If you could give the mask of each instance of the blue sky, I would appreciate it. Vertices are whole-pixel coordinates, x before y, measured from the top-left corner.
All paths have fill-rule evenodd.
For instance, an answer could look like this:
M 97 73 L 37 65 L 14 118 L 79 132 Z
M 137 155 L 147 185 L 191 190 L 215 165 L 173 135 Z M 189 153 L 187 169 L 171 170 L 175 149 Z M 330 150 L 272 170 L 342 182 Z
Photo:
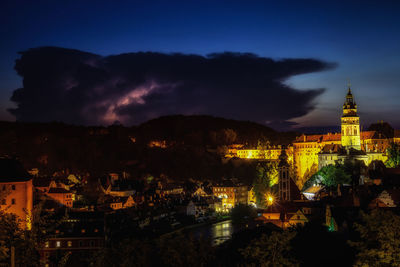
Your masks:
M 366 125 L 377 120 L 384 120 L 400 128 L 400 106 L 398 102 L 400 95 L 400 33 L 399 1 L 204 1 L 116 1 L 78 1 L 3 1 L 0 5 L 0 27 L 2 38 L 0 46 L 0 119 L 14 120 L 5 109 L 14 106 L 9 100 L 13 90 L 21 87 L 21 79 L 12 68 L 19 52 L 37 46 L 57 46 L 77 49 L 103 55 L 142 51 L 174 52 L 191 53 L 205 55 L 209 53 L 226 51 L 249 52 L 276 59 L 287 58 L 314 58 L 339 64 L 336 69 L 291 77 L 286 83 L 296 88 L 303 89 L 326 88 L 325 92 L 315 100 L 316 109 L 305 116 L 292 119 L 302 126 L 334 125 L 339 123 L 340 110 L 346 91 L 346 84 L 350 79 L 361 117 L 361 123 Z

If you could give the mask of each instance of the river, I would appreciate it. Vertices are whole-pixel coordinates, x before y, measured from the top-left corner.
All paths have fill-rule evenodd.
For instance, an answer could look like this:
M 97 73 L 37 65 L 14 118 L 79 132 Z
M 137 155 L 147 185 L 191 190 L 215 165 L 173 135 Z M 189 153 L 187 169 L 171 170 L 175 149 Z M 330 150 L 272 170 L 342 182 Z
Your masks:
M 212 224 L 208 224 L 193 228 L 187 230 L 187 232 L 194 235 L 195 237 L 200 238 L 200 236 L 206 237 L 211 239 L 214 246 L 217 246 L 230 239 L 231 239 L 234 230 L 233 227 L 232 222 L 231 220 L 227 220 L 225 221 L 219 222 Z

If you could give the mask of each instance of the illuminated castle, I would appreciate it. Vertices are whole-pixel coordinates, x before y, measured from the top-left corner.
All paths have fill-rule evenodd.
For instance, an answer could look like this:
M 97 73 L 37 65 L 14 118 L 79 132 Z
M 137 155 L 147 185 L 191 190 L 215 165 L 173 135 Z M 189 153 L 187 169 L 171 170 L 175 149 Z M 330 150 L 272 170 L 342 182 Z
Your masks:
M 298 179 L 300 179 L 300 184 L 305 182 L 312 174 L 323 167 L 337 162 L 342 163 L 347 159 L 360 160 L 364 162 L 367 166 L 374 160 L 386 161 L 386 150 L 390 145 L 391 142 L 399 142 L 400 132 L 395 130 L 393 136 L 386 136 L 377 131 L 360 131 L 360 126 L 359 117 L 357 114 L 357 106 L 349 86 L 343 108 L 343 113 L 341 119 L 341 133 L 321 135 L 303 135 L 297 138 L 294 143 L 294 163 L 296 167 Z
M 394 130 L 393 136 L 386 136 L 380 132 L 376 131 L 360 131 L 360 126 L 359 117 L 357 114 L 357 106 L 349 86 L 343 108 L 343 113 L 341 119 L 341 133 L 333 133 L 314 135 L 307 135 L 303 134 L 295 139 L 291 146 L 285 149 L 290 162 L 296 171 L 296 183 L 300 188 L 307 179 L 322 167 L 339 162 L 344 162 L 345 159 L 350 158 L 363 161 L 367 166 L 374 160 L 386 161 L 386 150 L 392 142 L 400 143 L 400 130 Z M 278 160 L 280 148 L 270 148 L 262 150 L 258 149 L 244 149 L 240 147 L 232 147 L 226 156 L 251 159 Z

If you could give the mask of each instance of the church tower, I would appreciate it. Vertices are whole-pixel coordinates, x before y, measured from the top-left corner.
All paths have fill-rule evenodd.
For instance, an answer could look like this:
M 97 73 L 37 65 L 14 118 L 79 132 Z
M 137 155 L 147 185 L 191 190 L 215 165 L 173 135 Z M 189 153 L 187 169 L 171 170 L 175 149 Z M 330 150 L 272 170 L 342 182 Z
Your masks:
M 343 114 L 341 118 L 341 143 L 343 147 L 348 148 L 353 148 L 357 150 L 361 150 L 360 139 L 360 134 L 359 117 L 357 114 L 357 106 L 354 100 L 351 90 L 349 85 L 348 91 L 345 102 L 343 106 Z
M 290 166 L 287 160 L 288 156 L 283 148 L 279 157 L 278 169 L 279 177 L 278 183 L 279 185 L 279 190 L 278 195 L 279 193 L 279 199 L 282 201 L 288 201 L 292 200 L 291 194 L 291 190 L 290 175 L 289 168 Z

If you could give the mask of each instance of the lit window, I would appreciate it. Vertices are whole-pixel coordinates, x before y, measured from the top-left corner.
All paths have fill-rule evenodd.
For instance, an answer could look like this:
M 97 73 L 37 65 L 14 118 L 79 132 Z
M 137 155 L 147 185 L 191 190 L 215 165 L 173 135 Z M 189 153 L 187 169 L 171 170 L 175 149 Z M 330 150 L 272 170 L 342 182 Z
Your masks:
M 61 241 L 56 241 L 56 247 L 61 247 Z
M 83 229 L 82 228 L 81 233 L 85 233 L 85 229 Z
M 48 248 L 49 246 L 49 241 L 46 241 L 45 243 L 45 247 Z
M 72 245 L 72 241 L 68 241 L 67 244 L 68 247 L 71 247 Z

